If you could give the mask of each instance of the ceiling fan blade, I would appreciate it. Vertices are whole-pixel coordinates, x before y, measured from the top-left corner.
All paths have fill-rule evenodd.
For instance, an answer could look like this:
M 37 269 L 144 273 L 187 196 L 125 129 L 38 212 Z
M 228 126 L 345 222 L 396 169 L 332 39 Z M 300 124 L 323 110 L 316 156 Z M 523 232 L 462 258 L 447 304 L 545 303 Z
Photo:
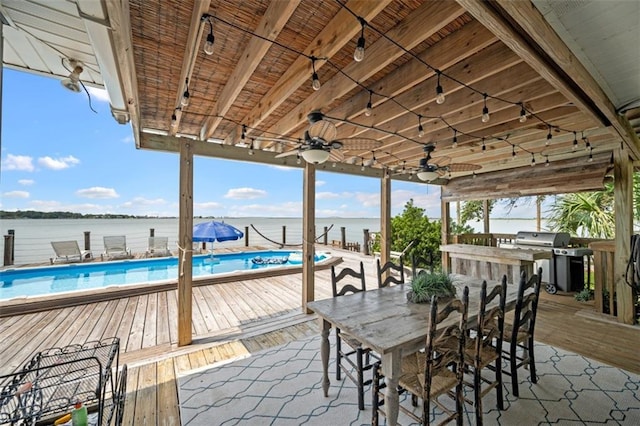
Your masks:
M 478 170 L 482 168 L 482 166 L 481 165 L 466 163 L 453 163 L 446 166 L 445 166 L 449 171 L 454 172 L 465 172 Z
M 293 150 L 284 152 L 279 154 L 274 157 L 276 158 L 281 158 L 290 156 L 295 155 L 299 153 L 299 149 L 295 149 Z
M 340 139 L 337 141 L 343 144 L 344 149 L 351 150 L 370 150 L 378 148 L 382 146 L 382 142 L 374 139 L 366 138 L 348 138 L 344 139 Z
M 336 162 L 343 162 L 344 160 L 344 154 L 341 150 L 337 150 L 333 149 L 330 152 L 330 160 Z

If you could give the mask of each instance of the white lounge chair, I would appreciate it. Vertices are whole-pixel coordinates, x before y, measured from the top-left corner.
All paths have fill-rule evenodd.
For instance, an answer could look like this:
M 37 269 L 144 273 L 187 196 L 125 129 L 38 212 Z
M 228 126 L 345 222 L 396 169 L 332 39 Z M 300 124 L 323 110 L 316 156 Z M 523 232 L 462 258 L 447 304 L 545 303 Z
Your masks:
M 157 257 L 172 256 L 171 252 L 168 248 L 168 237 L 149 237 L 148 242 L 148 249 L 146 253 L 146 257 Z
M 86 260 L 92 260 L 93 256 L 91 250 L 80 250 L 78 242 L 74 240 L 72 241 L 52 241 L 51 244 L 57 257 L 50 259 L 51 263 L 65 263 L 82 262 Z
M 132 257 L 131 251 L 126 244 L 126 236 L 104 236 L 103 238 L 105 251 L 103 255 L 107 260 L 122 259 L 127 259 Z

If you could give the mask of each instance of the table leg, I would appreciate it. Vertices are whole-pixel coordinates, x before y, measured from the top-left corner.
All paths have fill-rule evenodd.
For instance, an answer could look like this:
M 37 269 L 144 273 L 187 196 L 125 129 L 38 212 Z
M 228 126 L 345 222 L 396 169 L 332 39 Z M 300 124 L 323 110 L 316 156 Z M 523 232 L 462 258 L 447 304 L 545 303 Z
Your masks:
M 325 397 L 329 397 L 328 393 L 330 384 L 328 369 L 330 352 L 329 337 L 331 327 L 330 323 L 321 318 L 320 317 L 321 335 L 321 343 L 320 352 L 323 370 L 322 385 Z
M 397 423 L 399 408 L 399 396 L 397 388 L 401 370 L 401 362 L 402 354 L 400 350 L 385 354 L 382 356 L 382 368 L 386 383 L 385 402 L 384 406 L 387 419 L 387 424 L 391 426 L 395 426 Z

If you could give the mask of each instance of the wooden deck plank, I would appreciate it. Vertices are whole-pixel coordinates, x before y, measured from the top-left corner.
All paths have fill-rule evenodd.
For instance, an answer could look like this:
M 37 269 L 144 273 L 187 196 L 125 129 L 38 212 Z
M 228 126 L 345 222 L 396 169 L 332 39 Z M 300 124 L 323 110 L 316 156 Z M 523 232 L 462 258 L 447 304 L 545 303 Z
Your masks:
M 166 344 L 171 342 L 170 336 L 169 325 L 169 319 L 171 318 L 168 311 L 168 303 L 167 292 L 159 292 L 158 295 L 158 302 L 156 324 L 156 334 L 157 332 L 156 341 L 156 345 Z
M 146 317 L 146 308 L 148 301 L 147 295 L 138 296 L 138 300 L 133 318 L 133 323 L 131 327 L 127 344 L 127 351 L 139 349 L 142 347 L 142 340 L 144 332 Z
M 157 390 L 157 404 L 158 408 L 157 413 L 158 424 L 165 426 L 177 426 L 181 424 L 180 419 L 177 382 L 175 372 L 174 362 L 172 358 L 168 358 L 157 363 L 157 375 L 158 379 Z
M 123 319 L 127 304 L 127 299 L 118 299 L 116 305 L 113 309 L 109 314 L 108 320 L 106 325 L 103 331 L 102 339 L 110 337 L 118 336 L 118 330 Z
M 156 363 L 150 363 L 139 367 L 136 398 L 136 409 L 132 425 L 156 425 L 157 405 L 157 368 Z
M 178 313 L 177 290 L 172 290 L 167 292 L 167 296 L 168 310 L 169 318 L 167 318 L 169 329 L 170 342 L 177 342 L 177 323 Z
M 137 404 L 136 404 L 138 389 L 138 385 L 139 367 L 134 367 L 129 369 L 128 368 L 126 386 L 127 393 L 126 393 L 122 425 L 134 425 L 134 419 L 136 414 Z
M 128 347 L 128 343 L 132 325 L 134 321 L 134 318 L 139 296 L 135 296 L 127 299 L 127 303 L 120 325 L 118 329 L 117 335 L 120 339 L 120 344 L 121 350 L 126 352 Z
M 147 307 L 145 315 L 144 329 L 142 339 L 142 348 L 156 346 L 157 342 L 157 321 L 155 320 L 158 316 L 158 293 L 147 295 Z

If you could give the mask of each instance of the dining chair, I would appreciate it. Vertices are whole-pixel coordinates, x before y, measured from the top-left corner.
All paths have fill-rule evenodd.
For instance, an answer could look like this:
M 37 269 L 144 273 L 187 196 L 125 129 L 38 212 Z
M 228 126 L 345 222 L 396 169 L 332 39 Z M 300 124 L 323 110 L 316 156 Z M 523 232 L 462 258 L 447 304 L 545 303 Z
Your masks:
M 504 330 L 504 324 L 507 284 L 507 276 L 504 275 L 500 284 L 495 286 L 488 292 L 486 280 L 482 282 L 479 307 L 476 326 L 472 330 L 471 337 L 466 341 L 465 358 L 465 372 L 473 373 L 473 383 L 469 384 L 474 388 L 474 397 L 473 404 L 475 409 L 476 425 L 483 425 L 482 412 L 482 398 L 495 387 L 496 391 L 497 410 L 504 410 L 502 375 L 501 367 L 502 357 L 502 338 Z M 493 379 L 482 374 L 483 368 L 492 370 Z
M 505 323 L 503 337 L 504 341 L 502 358 L 509 361 L 509 370 L 503 370 L 503 373 L 511 376 L 513 396 L 519 397 L 517 369 L 521 367 L 529 368 L 530 374 L 531 383 L 537 383 L 534 352 L 534 337 L 535 323 L 541 284 L 542 268 L 538 268 L 538 273 L 533 275 L 527 280 L 525 271 L 521 272 L 514 315 L 513 323 Z M 521 357 L 517 353 L 519 349 L 523 350 Z
M 438 306 L 438 297 L 432 297 L 427 326 L 427 336 L 424 350 L 413 353 L 403 358 L 401 362 L 401 374 L 399 380 L 399 392 L 410 392 L 413 405 L 417 406 L 417 399 L 422 399 L 422 412 L 420 416 L 412 409 L 400 403 L 399 410 L 422 425 L 428 425 L 431 417 L 431 401 L 448 415 L 440 424 L 455 420 L 459 426 L 463 424 L 463 380 L 465 337 L 467 322 L 469 290 L 466 286 L 460 299 L 453 299 Z M 382 380 L 381 362 L 376 362 L 374 366 L 372 424 L 377 426 L 380 414 L 386 414 L 382 410 L 386 385 Z M 441 395 L 448 395 L 455 387 L 455 411 L 438 400 Z M 455 323 L 446 326 L 442 323 L 454 314 L 459 316 Z
M 412 254 L 411 260 L 412 278 L 414 278 L 420 273 L 426 273 L 428 268 L 429 273 L 434 273 L 434 256 L 432 251 L 428 251 L 425 255 L 420 255 Z
M 403 284 L 405 281 L 404 267 L 403 263 L 403 259 L 404 258 L 400 257 L 397 264 L 392 261 L 388 261 L 381 266 L 380 259 L 376 259 L 377 268 L 377 272 L 379 288 L 387 287 L 392 284 Z
M 371 379 L 364 380 L 364 372 L 372 368 L 370 348 L 364 348 L 358 340 L 336 328 L 336 380 L 341 380 L 341 372 L 343 372 L 356 384 L 358 393 L 358 406 L 360 410 L 364 410 L 364 387 L 371 383 Z M 336 273 L 335 265 L 331 267 L 331 276 L 333 297 L 343 296 L 350 293 L 356 293 L 366 291 L 366 286 L 364 268 L 363 262 L 361 260 L 359 271 L 347 267 Z M 348 348 L 344 349 L 342 343 L 346 344 Z M 342 361 L 346 361 L 347 365 Z

